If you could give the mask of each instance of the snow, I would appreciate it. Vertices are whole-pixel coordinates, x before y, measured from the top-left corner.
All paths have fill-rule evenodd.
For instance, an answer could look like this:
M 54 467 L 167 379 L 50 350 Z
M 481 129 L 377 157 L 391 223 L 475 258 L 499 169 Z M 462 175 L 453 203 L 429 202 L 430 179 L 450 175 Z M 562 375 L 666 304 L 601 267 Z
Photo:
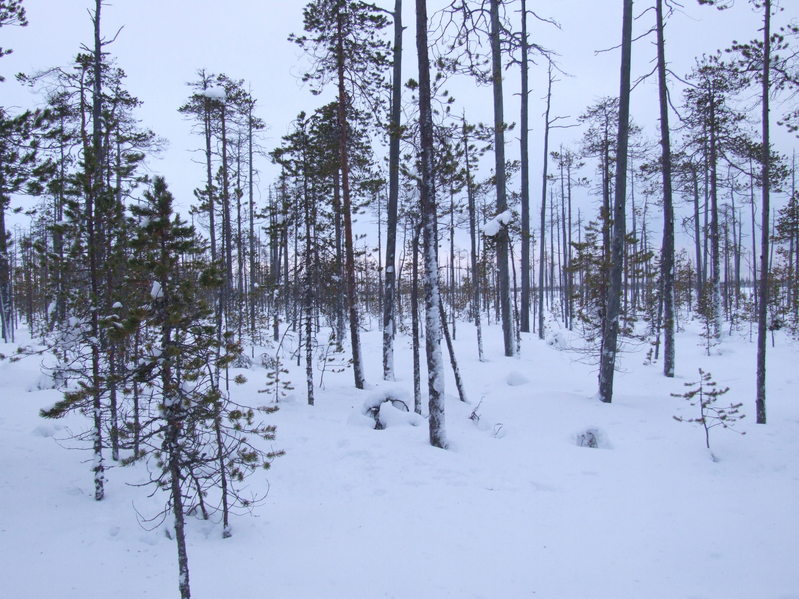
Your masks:
M 799 404 L 796 400 L 797 343 L 778 331 L 768 359 L 768 425 L 755 425 L 755 346 L 741 335 L 723 336 L 723 356 L 706 356 L 697 323 L 688 322 L 689 331 L 677 335 L 676 378 L 663 378 L 660 365 L 643 366 L 645 347 L 622 354 L 612 405 L 596 401 L 596 368 L 577 361 L 578 357 L 524 334 L 520 358 L 503 358 L 501 329 L 485 327 L 486 363 L 478 362 L 471 325 L 461 324 L 455 347 L 470 397 L 481 398 L 477 421 L 468 418 L 476 408 L 447 395 L 447 451 L 430 447 L 424 421 L 385 402 L 378 406 L 387 428 L 378 431 L 363 409 L 392 394 L 412 405 L 409 339 L 398 333 L 396 347 L 397 383 L 380 383 L 382 331 L 363 333 L 365 371 L 373 386 L 362 392 L 352 388 L 352 372 L 327 372 L 313 408 L 305 405 L 302 368 L 285 359 L 296 389 L 280 403 L 280 411 L 268 418 L 278 427 L 275 446 L 288 453 L 250 479 L 253 492 L 269 494 L 253 515 L 232 516 L 233 537 L 223 540 L 221 522 L 190 518 L 187 527 L 190 579 L 195 597 L 258 597 L 268 580 L 270 597 L 493 599 L 590 597 L 597 599 L 751 598 L 796 597 L 799 587 L 795 564 L 799 486 Z M 88 421 L 77 413 L 59 421 L 42 421 L 37 412 L 62 397 L 58 390 L 37 387 L 41 357 L 31 356 L 14 363 L 0 362 L 0 560 L 3 572 L 3 596 L 96 599 L 111 597 L 175 597 L 179 593 L 176 548 L 162 519 L 146 522 L 163 508 L 163 496 L 135 486 L 148 476 L 140 467 L 116 468 L 107 454 L 106 499 L 94 502 L 90 454 L 64 449 L 81 445 L 67 436 L 86 429 Z M 730 391 L 723 399 L 743 403 L 747 416 L 740 424 L 745 436 L 714 428 L 710 442 L 718 463 L 709 459 L 701 426 L 676 422 L 672 416 L 695 416 L 686 400 L 669 396 L 696 379 L 699 366 Z M 259 393 L 268 371 L 256 366 L 246 371 L 248 382 L 232 389 L 238 400 L 257 405 L 270 399 Z M 580 446 L 579 436 L 591 430 L 599 447 Z M 17 347 L 5 344 L 0 353 L 12 355 Z
M 221 102 L 226 102 L 227 98 L 226 90 L 222 87 L 210 87 L 198 93 L 200 95 L 213 100 L 217 100 Z
M 150 292 L 150 295 L 153 300 L 161 299 L 163 296 L 163 290 L 161 284 L 157 281 L 153 281 Z
M 488 221 L 487 221 L 483 227 L 483 234 L 488 237 L 493 237 L 497 235 L 503 227 L 506 227 L 513 219 L 513 214 L 511 210 L 505 210 Z
M 509 386 L 515 386 L 524 385 L 530 382 L 528 378 L 523 374 L 519 372 L 514 370 L 514 371 L 509 372 L 506 378 L 506 381 Z

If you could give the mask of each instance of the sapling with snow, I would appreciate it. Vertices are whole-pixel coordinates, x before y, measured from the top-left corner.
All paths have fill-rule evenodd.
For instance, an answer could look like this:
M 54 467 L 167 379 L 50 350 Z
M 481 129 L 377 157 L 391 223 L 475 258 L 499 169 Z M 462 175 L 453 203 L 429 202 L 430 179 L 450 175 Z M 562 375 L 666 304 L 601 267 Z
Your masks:
M 207 517 L 210 498 L 218 501 L 223 523 L 223 538 L 230 535 L 228 513 L 235 505 L 249 509 L 257 498 L 245 497 L 238 485 L 249 474 L 260 468 L 266 468 L 281 452 L 265 451 L 260 442 L 274 440 L 275 428 L 258 421 L 257 410 L 268 415 L 276 407 L 253 409 L 237 405 L 219 383 L 219 371 L 229 366 L 242 351 L 230 332 L 218 337 L 213 310 L 202 296 L 221 283 L 215 269 L 203 259 L 203 249 L 193 228 L 182 222 L 172 211 L 172 198 L 163 179 L 158 176 L 141 204 L 130 207 L 134 215 L 144 217 L 131 244 L 135 252 L 130 264 L 131 271 L 140 278 L 158 283 L 158 291 L 131 316 L 142 332 L 142 351 L 136 376 L 141 385 L 151 391 L 154 401 L 148 427 L 141 437 L 141 452 L 127 462 L 143 459 L 149 464 L 150 484 L 167 492 L 168 498 L 162 516 L 172 511 L 178 554 L 181 599 L 190 598 L 189 572 L 185 538 L 185 516 L 197 508 Z
M 729 391 L 729 387 L 720 388 L 713 379 L 710 372 L 706 372 L 699 368 L 699 381 L 684 383 L 689 389 L 682 394 L 672 393 L 672 397 L 680 397 L 688 400 L 692 406 L 699 406 L 700 415 L 695 418 L 688 418 L 674 415 L 674 419 L 680 422 L 698 423 L 702 425 L 705 433 L 706 447 L 710 450 L 710 429 L 720 426 L 743 435 L 746 432 L 738 431 L 734 428 L 738 421 L 746 416 L 739 411 L 743 403 L 731 404 L 723 407 L 716 405 L 718 398 Z

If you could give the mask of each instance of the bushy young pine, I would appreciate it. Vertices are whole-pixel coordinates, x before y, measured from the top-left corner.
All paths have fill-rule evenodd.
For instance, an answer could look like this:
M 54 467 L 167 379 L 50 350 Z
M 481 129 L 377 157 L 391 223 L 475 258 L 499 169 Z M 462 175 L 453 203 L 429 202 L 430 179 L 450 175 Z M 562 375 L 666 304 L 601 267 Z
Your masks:
M 220 386 L 217 373 L 232 362 L 242 349 L 227 334 L 218 339 L 212 310 L 204 297 L 214 297 L 209 291 L 221 283 L 213 264 L 204 261 L 203 250 L 192 228 L 183 223 L 172 211 L 172 197 L 163 179 L 156 178 L 151 191 L 144 195 L 144 204 L 131 208 L 138 221 L 137 233 L 132 243 L 136 251 L 131 266 L 149 293 L 145 303 L 132 311 L 124 327 L 143 331 L 142 353 L 135 374 L 139 382 L 147 387 L 154 401 L 149 427 L 142 437 L 142 457 L 150 463 L 151 482 L 168 493 L 167 510 L 173 513 L 179 565 L 179 588 L 183 599 L 190 596 L 188 560 L 185 543 L 185 515 L 196 509 L 206 518 L 210 510 L 217 509 L 223 513 L 223 536 L 229 536 L 228 510 L 234 506 L 250 507 L 257 497 L 246 497 L 238 484 L 257 468 L 267 468 L 279 452 L 266 450 L 258 441 L 273 441 L 276 428 L 258 421 L 256 410 L 235 404 Z M 262 413 L 272 412 L 277 408 L 263 408 Z

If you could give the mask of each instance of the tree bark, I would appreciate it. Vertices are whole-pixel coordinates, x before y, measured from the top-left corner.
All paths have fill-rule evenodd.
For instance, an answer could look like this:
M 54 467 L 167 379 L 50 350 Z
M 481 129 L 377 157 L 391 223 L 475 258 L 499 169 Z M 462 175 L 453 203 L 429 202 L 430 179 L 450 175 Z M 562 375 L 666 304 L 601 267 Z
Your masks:
M 337 19 L 337 44 L 336 51 L 338 86 L 338 102 L 337 111 L 339 131 L 339 155 L 341 168 L 342 186 L 342 211 L 343 215 L 348 309 L 349 313 L 350 336 L 352 348 L 353 370 L 355 387 L 362 390 L 365 385 L 362 363 L 358 315 L 354 249 L 352 222 L 352 210 L 349 175 L 348 140 L 348 120 L 346 115 L 347 99 L 345 72 L 345 59 L 343 41 L 343 15 L 339 12 Z
M 656 0 L 658 71 L 661 140 L 662 152 L 663 210 L 664 224 L 661 263 L 661 272 L 664 316 L 664 376 L 674 377 L 675 357 L 674 337 L 675 331 L 674 308 L 674 222 L 672 184 L 672 166 L 668 109 L 664 29 L 663 0 Z
M 529 91 L 527 17 L 526 0 L 521 0 L 521 44 L 520 48 L 521 56 L 521 113 L 520 117 L 521 135 L 520 139 L 521 169 L 521 289 L 520 328 L 522 332 L 530 332 L 530 216 L 529 171 Z
M 399 172 L 401 125 L 402 61 L 402 0 L 396 0 L 393 15 L 394 23 L 393 65 L 391 114 L 389 128 L 389 193 L 387 209 L 386 259 L 383 302 L 383 378 L 390 381 L 395 379 L 393 342 L 395 333 L 396 293 L 396 238 L 399 186 Z
M 92 125 L 92 138 L 89 188 L 86 201 L 89 271 L 90 276 L 91 304 L 90 328 L 92 337 L 91 342 L 91 353 L 92 373 L 91 377 L 93 410 L 93 439 L 95 500 L 102 500 L 104 496 L 104 467 L 102 451 L 103 445 L 100 362 L 100 329 L 98 312 L 100 304 L 100 285 L 98 267 L 98 258 L 99 244 L 97 238 L 97 203 L 103 191 L 102 105 L 102 44 L 100 28 L 102 0 L 96 0 L 93 19 L 94 35 Z
M 490 0 L 492 75 L 494 117 L 495 155 L 496 206 L 498 215 L 507 209 L 505 158 L 505 130 L 503 96 L 502 69 L 499 11 L 500 0 Z M 495 237 L 498 269 L 499 300 L 505 356 L 514 356 L 514 345 L 510 297 L 510 278 L 508 260 L 508 248 L 509 238 L 506 227 L 502 227 Z
M 763 5 L 764 14 L 763 41 L 762 102 L 762 185 L 761 242 L 759 294 L 758 319 L 756 391 L 756 420 L 758 424 L 766 424 L 766 346 L 767 324 L 769 256 L 770 162 L 770 153 L 769 106 L 771 46 L 771 0 L 764 0 Z
M 477 224 L 476 205 L 471 172 L 470 149 L 470 144 L 465 117 L 463 117 L 463 125 L 462 129 L 464 149 L 464 157 L 466 173 L 466 185 L 469 217 L 470 239 L 470 257 L 472 285 L 472 312 L 475 323 L 477 338 L 478 358 L 481 363 L 484 359 L 481 321 L 480 288 L 481 278 L 479 274 L 477 243 Z
M 552 77 L 552 66 L 550 61 L 548 73 L 548 88 L 544 124 L 545 124 L 542 175 L 541 210 L 539 248 L 539 278 L 538 301 L 538 337 L 543 340 L 545 335 L 544 316 L 544 289 L 545 261 L 546 219 L 548 163 L 550 120 Z M 551 287 L 553 283 L 550 277 L 549 283 Z
M 431 97 L 430 68 L 427 29 L 428 24 L 426 0 L 416 0 L 416 41 L 418 57 L 419 83 L 419 108 L 421 151 L 421 211 L 423 243 L 425 312 L 425 339 L 428 373 L 430 445 L 441 448 L 447 447 L 445 427 L 445 393 L 441 346 L 441 336 L 440 299 L 438 273 L 437 238 L 437 218 L 433 163 L 434 137 Z
M 599 399 L 606 403 L 612 402 L 613 382 L 618 336 L 625 235 L 625 211 L 629 128 L 632 28 L 633 0 L 624 0 L 622 33 L 618 136 L 617 145 L 617 165 L 614 201 L 614 222 L 611 252 L 612 264 L 610 282 L 607 295 L 605 324 L 603 328 L 603 340 L 600 358 L 599 387 Z

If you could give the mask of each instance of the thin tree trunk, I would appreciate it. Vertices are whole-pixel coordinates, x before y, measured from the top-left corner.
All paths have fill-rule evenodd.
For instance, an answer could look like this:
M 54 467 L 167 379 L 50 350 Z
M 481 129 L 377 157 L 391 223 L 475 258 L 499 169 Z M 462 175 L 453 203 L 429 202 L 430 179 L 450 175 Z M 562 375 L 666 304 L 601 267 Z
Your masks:
M 721 282 L 720 243 L 718 197 L 718 175 L 717 171 L 718 154 L 717 129 L 715 111 L 715 102 L 711 102 L 710 107 L 710 176 L 710 198 L 711 204 L 710 215 L 711 275 L 711 279 L 713 334 L 716 339 L 720 338 L 721 332 L 721 297 L 720 286 Z
M 250 334 L 253 347 L 256 343 L 256 308 L 257 266 L 255 226 L 254 180 L 253 145 L 253 112 L 255 100 L 251 99 L 248 105 L 248 193 L 249 219 L 249 298 Z
M 345 59 L 343 44 L 343 15 L 339 12 L 337 20 L 337 42 L 336 53 L 338 84 L 338 103 L 337 110 L 339 133 L 339 156 L 341 168 L 344 234 L 346 269 L 347 293 L 352 351 L 354 383 L 356 388 L 363 389 L 365 385 L 361 353 L 355 269 L 354 243 L 352 225 L 352 206 L 350 193 L 348 143 L 349 126 L 346 112 L 348 100 L 346 89 L 345 68 Z
M 656 0 L 659 96 L 662 157 L 663 207 L 664 225 L 661 264 L 662 292 L 664 319 L 664 376 L 674 377 L 675 357 L 674 336 L 675 332 L 674 309 L 674 220 L 672 192 L 672 166 L 668 112 L 665 47 L 664 32 L 663 0 Z
M 545 267 L 545 250 L 546 230 L 545 232 L 547 182 L 548 172 L 550 118 L 551 102 L 552 76 L 552 65 L 550 61 L 548 69 L 548 82 L 547 101 L 544 122 L 545 127 L 544 132 L 541 205 L 540 234 L 539 245 L 539 278 L 538 301 L 538 333 L 539 339 L 544 339 L 545 332 L 544 321 L 544 293 L 545 287 L 544 283 Z
M 460 372 L 454 350 L 453 341 L 448 328 L 446 314 L 442 303 L 439 303 L 440 313 L 440 318 L 442 325 L 443 334 L 445 339 L 449 355 L 454 378 L 461 402 L 468 403 L 466 395 L 465 388 Z
M 763 41 L 762 104 L 762 192 L 760 276 L 759 286 L 760 303 L 758 307 L 758 322 L 756 384 L 756 420 L 758 424 L 766 424 L 766 346 L 768 294 L 769 252 L 770 169 L 770 132 L 769 128 L 770 108 L 769 104 L 771 47 L 771 0 L 764 0 L 763 5 L 764 14 Z
M 418 57 L 419 85 L 419 112 L 421 147 L 421 211 L 425 276 L 425 340 L 428 370 L 429 414 L 430 443 L 435 447 L 446 448 L 444 376 L 440 343 L 441 337 L 440 298 L 438 279 L 437 232 L 437 216 L 433 165 L 434 135 L 431 99 L 430 68 L 428 49 L 427 28 L 428 24 L 426 0 L 416 0 L 416 41 Z
M 521 164 L 521 303 L 520 328 L 522 332 L 530 332 L 530 205 L 529 186 L 529 89 L 527 19 L 526 0 L 521 0 L 521 38 L 520 42 L 521 62 L 521 133 L 520 142 Z
M 630 100 L 630 85 L 633 6 L 633 0 L 624 0 L 622 33 L 618 136 L 616 157 L 617 161 L 616 182 L 615 187 L 611 271 L 611 278 L 608 288 L 605 322 L 603 329 L 602 351 L 600 356 L 599 399 L 607 404 L 612 401 L 614 375 L 618 335 L 625 234 L 625 207 L 626 193 Z
M 470 260 L 472 275 L 472 313 L 475 323 L 477 338 L 478 358 L 481 363 L 484 359 L 481 320 L 480 291 L 481 278 L 479 274 L 477 239 L 477 223 L 476 206 L 471 171 L 469 138 L 467 124 L 464 116 L 462 131 L 463 135 L 464 155 L 466 174 L 466 185 L 469 216 L 470 238 Z
M 691 165 L 691 173 L 693 185 L 694 199 L 693 205 L 694 213 L 694 228 L 697 280 L 697 301 L 702 297 L 704 290 L 704 283 L 702 275 L 704 271 L 703 262 L 703 257 L 701 243 L 701 230 L 699 200 L 700 202 L 698 175 L 696 165 Z
M 93 439 L 95 500 L 102 500 L 104 496 L 104 467 L 102 451 L 103 445 L 100 362 L 100 328 L 99 321 L 100 291 L 98 265 L 99 244 L 97 238 L 98 208 L 97 203 L 103 191 L 103 172 L 102 121 L 102 46 L 100 25 L 102 0 L 96 0 L 93 19 L 94 25 L 93 90 L 92 115 L 92 148 L 90 166 L 90 188 L 86 200 L 89 269 L 91 296 L 91 305 L 90 328 L 92 337 L 91 344 L 91 386 L 93 409 Z
M 500 0 L 490 0 L 492 75 L 494 117 L 495 157 L 496 206 L 498 215 L 507 210 L 505 158 L 505 130 L 503 99 L 502 64 L 499 12 Z M 514 346 L 510 300 L 510 280 L 508 258 L 508 234 L 505 227 L 501 227 L 498 233 L 495 237 L 498 269 L 499 303 L 502 325 L 505 356 L 514 356 Z
M 396 326 L 395 321 L 397 295 L 396 288 L 396 238 L 399 186 L 399 179 L 401 99 L 402 87 L 402 0 L 395 0 L 394 16 L 394 35 L 391 114 L 389 129 L 389 194 L 387 208 L 386 256 L 384 301 L 383 308 L 383 380 L 394 380 L 393 344 Z
M 415 227 L 415 231 L 412 240 L 412 269 L 411 292 L 411 315 L 412 337 L 413 369 L 414 403 L 414 410 L 417 414 L 421 414 L 421 381 L 420 348 L 419 313 L 418 288 L 418 252 L 419 238 L 421 231 L 420 227 Z

